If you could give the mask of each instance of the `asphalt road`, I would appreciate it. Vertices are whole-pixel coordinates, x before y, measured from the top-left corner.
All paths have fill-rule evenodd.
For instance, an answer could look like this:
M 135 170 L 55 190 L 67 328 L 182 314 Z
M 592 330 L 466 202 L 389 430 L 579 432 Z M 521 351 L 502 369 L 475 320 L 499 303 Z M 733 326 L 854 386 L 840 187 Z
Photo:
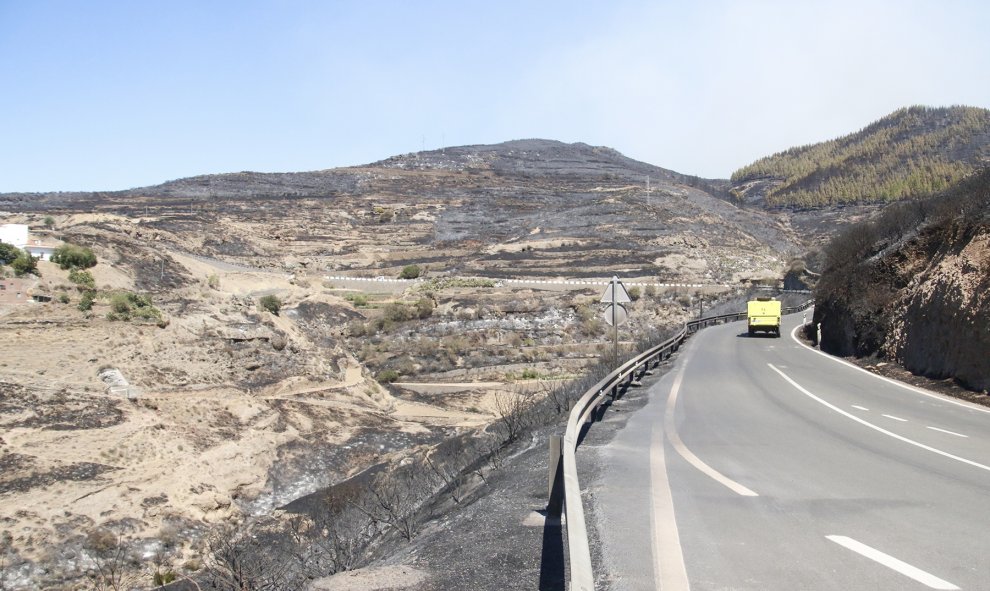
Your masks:
M 893 383 L 801 345 L 790 334 L 803 315 L 786 317 L 782 338 L 748 338 L 743 322 L 709 328 L 692 337 L 673 370 L 651 387 L 649 404 L 633 414 L 610 442 L 596 450 L 603 468 L 592 483 L 596 523 L 602 542 L 600 565 L 611 589 L 718 590 L 839 590 L 990 589 L 990 410 Z

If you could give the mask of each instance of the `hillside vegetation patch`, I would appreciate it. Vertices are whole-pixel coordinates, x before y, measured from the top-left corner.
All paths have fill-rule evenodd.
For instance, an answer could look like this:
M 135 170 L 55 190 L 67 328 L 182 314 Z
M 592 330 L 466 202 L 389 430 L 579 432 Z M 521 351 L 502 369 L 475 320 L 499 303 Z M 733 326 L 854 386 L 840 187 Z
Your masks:
M 819 207 L 850 203 L 886 202 L 921 197 L 944 190 L 973 172 L 988 155 L 987 141 L 990 136 L 990 110 L 968 107 L 934 108 L 916 106 L 899 110 L 857 132 L 834 140 L 793 148 L 759 160 L 736 171 L 731 178 L 736 196 L 741 197 L 741 186 L 748 182 L 771 179 L 775 182 L 766 195 L 766 204 L 775 206 Z
M 62 270 L 74 269 L 85 269 L 95 266 L 97 262 L 96 254 L 89 248 L 67 243 L 58 247 L 52 255 L 51 261 L 59 265 Z

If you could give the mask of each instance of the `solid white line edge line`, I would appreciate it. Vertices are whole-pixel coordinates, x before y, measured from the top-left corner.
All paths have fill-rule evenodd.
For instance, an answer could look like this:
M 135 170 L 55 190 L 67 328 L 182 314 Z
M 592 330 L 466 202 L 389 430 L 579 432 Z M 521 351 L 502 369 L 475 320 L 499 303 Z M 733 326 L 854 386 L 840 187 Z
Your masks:
M 803 347 L 815 353 L 842 364 L 899 387 L 948 403 L 963 407 L 972 410 L 985 413 L 990 413 L 990 408 L 983 407 L 969 402 L 957 400 L 947 396 L 920 388 L 883 376 L 876 374 L 843 359 L 834 356 L 814 348 L 801 341 L 796 335 L 796 331 L 805 325 L 799 324 L 791 331 L 791 338 L 797 343 Z
M 947 591 L 958 590 L 957 586 L 898 559 L 846 536 L 832 535 L 826 535 L 827 539 L 854 552 L 872 560 L 918 582 L 930 588 Z
M 752 497 L 758 497 L 758 493 L 731 479 L 717 471 L 695 455 L 684 443 L 678 434 L 674 417 L 677 400 L 681 384 L 690 356 L 685 355 L 671 385 L 671 389 L 666 403 L 663 421 L 664 430 L 669 441 L 680 456 L 699 471 L 741 496 Z M 693 351 L 694 343 L 690 341 L 688 352 Z
M 650 486 L 651 496 L 650 511 L 652 519 L 651 538 L 654 572 L 654 581 L 661 589 L 688 590 L 690 586 L 683 555 L 665 460 L 665 451 L 664 432 L 655 425 L 651 436 L 650 459 Z
M 858 417 L 837 407 L 812 393 L 800 385 L 771 363 L 766 364 L 789 383 L 805 395 L 840 414 L 874 430 L 898 440 L 953 460 L 979 468 L 990 472 L 990 466 L 960 457 L 894 433 Z

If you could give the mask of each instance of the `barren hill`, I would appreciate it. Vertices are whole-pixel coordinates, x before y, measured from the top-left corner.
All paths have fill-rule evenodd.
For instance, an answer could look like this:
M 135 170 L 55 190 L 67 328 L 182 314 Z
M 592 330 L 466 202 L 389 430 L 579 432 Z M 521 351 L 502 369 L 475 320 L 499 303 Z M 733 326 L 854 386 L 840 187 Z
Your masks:
M 664 279 L 722 283 L 734 282 L 780 264 L 780 258 L 803 250 L 802 239 L 789 228 L 786 219 L 736 206 L 712 195 L 726 188 L 724 181 L 704 181 L 630 159 L 611 149 L 543 140 L 524 140 L 489 146 L 469 146 L 400 156 L 367 166 L 300 173 L 234 173 L 181 179 L 157 186 L 110 193 L 0 194 L 0 210 L 60 212 L 98 211 L 142 220 L 144 231 L 180 241 L 197 253 L 260 267 L 280 266 L 286 261 L 320 268 L 390 274 L 409 262 L 428 263 L 434 269 L 489 276 L 561 275 L 606 276 L 616 273 Z

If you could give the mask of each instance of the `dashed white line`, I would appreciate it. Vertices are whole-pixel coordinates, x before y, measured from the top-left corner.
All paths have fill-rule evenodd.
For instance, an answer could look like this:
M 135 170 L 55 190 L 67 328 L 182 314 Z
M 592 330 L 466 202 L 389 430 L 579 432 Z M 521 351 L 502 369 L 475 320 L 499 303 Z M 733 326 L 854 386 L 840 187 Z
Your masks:
M 918 582 L 932 589 L 951 591 L 960 589 L 957 586 L 885 553 L 846 536 L 828 535 L 827 539 L 854 552 L 872 560 Z
M 932 430 L 943 433 L 963 438 L 968 438 L 968 436 L 963 434 L 931 426 L 927 426 L 926 428 Z
M 869 411 L 869 409 L 865 407 L 857 405 L 852 405 L 853 408 L 864 411 Z
M 805 395 L 826 407 L 869 428 L 898 440 L 953 460 L 990 472 L 990 466 L 985 465 L 938 449 L 899 435 L 867 421 L 837 407 L 812 393 L 800 385 L 772 364 L 767 365 L 794 387 Z
M 881 416 L 897 421 L 902 422 L 908 422 L 908 420 L 896 416 L 885 414 Z

